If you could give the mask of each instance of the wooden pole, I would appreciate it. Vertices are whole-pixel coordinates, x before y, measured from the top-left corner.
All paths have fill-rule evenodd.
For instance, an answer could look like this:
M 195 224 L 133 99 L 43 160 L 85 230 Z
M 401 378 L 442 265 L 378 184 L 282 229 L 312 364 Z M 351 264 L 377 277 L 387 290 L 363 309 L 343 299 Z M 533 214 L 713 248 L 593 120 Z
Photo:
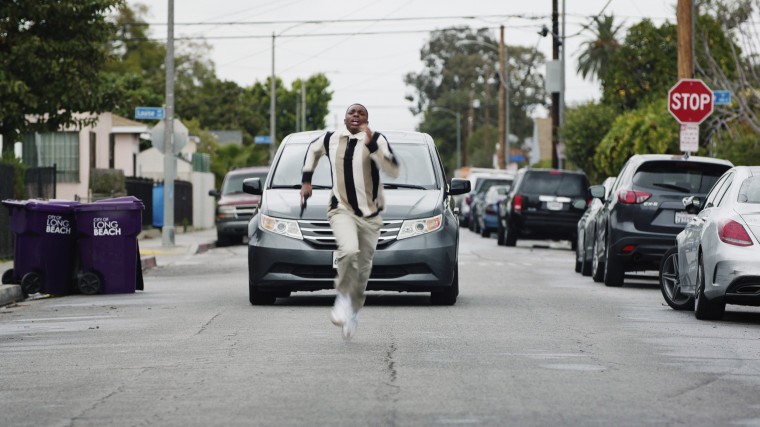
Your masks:
M 678 0 L 677 7 L 677 25 L 678 47 L 678 79 L 689 79 L 693 78 L 694 63 L 693 52 L 693 29 L 692 0 Z

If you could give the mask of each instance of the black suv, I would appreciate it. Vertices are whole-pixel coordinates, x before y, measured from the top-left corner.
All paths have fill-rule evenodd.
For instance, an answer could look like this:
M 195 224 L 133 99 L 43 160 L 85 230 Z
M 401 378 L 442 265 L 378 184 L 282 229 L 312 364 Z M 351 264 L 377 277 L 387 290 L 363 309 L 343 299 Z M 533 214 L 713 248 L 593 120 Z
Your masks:
M 574 249 L 577 242 L 577 223 L 583 214 L 590 199 L 588 195 L 589 182 L 585 173 L 551 169 L 521 169 L 517 173 L 512 187 L 508 195 L 499 205 L 499 220 L 497 232 L 498 245 L 515 246 L 518 238 L 564 240 L 569 240 Z
M 660 261 L 664 253 L 676 243 L 675 236 L 681 231 L 694 215 L 686 212 L 687 199 L 691 196 L 697 196 L 703 199 L 721 175 L 733 166 L 729 161 L 705 157 L 656 154 L 633 155 L 624 165 L 610 191 L 609 198 L 605 200 L 604 186 L 594 186 L 589 189 L 592 196 L 605 202 L 598 216 L 592 259 L 592 278 L 598 282 L 603 280 L 606 286 L 623 286 L 625 271 L 658 270 Z

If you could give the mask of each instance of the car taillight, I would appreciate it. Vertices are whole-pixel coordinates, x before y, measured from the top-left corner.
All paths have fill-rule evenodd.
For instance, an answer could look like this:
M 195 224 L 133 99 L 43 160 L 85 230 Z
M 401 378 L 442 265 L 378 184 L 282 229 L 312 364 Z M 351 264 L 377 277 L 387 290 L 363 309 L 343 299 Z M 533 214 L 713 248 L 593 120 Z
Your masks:
M 518 194 L 514 196 L 513 203 L 513 211 L 516 213 L 521 213 L 523 205 L 523 196 L 522 196 Z
M 633 190 L 620 190 L 618 193 L 618 202 L 625 204 L 640 204 L 642 203 L 651 197 L 651 194 L 645 192 Z
M 725 243 L 738 246 L 751 246 L 753 244 L 749 235 L 743 226 L 739 223 L 733 220 L 728 220 L 719 226 L 718 233 L 720 240 Z

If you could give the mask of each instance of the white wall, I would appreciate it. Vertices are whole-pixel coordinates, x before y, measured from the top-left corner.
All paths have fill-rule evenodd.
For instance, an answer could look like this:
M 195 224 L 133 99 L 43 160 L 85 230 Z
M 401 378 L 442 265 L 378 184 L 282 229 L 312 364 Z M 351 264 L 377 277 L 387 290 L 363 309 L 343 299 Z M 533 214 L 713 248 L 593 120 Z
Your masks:
M 214 189 L 214 175 L 209 172 L 194 172 L 191 180 L 193 187 L 193 225 L 196 229 L 203 228 L 210 228 L 214 226 L 215 204 L 215 198 L 208 195 L 209 190 Z

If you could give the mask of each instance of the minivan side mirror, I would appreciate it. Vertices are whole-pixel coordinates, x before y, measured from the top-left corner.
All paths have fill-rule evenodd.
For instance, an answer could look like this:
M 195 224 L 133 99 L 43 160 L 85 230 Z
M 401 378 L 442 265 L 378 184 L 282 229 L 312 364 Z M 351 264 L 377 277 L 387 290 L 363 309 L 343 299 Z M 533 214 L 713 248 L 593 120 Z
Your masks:
M 591 197 L 599 199 L 604 202 L 605 200 L 605 189 L 603 185 L 596 185 L 589 187 L 589 192 L 591 196 Z
M 470 180 L 457 178 L 453 178 L 449 187 L 449 195 L 458 195 L 468 193 L 471 191 L 471 185 Z
M 219 198 L 221 195 L 220 191 L 216 189 L 211 189 L 210 191 L 209 189 L 208 195 L 217 198 Z
M 702 209 L 702 201 L 699 197 L 695 196 L 691 196 L 684 199 L 683 200 L 686 212 L 691 214 L 695 214 L 699 213 Z
M 261 180 L 258 176 L 253 178 L 248 178 L 243 181 L 243 191 L 246 193 L 256 195 L 262 195 L 263 191 L 261 183 Z

